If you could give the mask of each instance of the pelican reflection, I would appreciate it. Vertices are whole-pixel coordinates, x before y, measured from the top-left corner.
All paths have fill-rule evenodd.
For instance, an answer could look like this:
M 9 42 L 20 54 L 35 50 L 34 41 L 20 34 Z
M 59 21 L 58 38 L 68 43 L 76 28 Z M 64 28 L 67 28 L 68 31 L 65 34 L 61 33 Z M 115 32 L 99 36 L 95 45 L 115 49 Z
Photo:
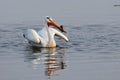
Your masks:
M 55 71 L 60 70 L 65 68 L 64 54 L 65 53 L 59 53 L 63 51 L 62 50 L 61 48 L 60 52 L 57 53 L 56 50 L 56 48 L 51 48 L 51 50 L 50 48 L 47 56 L 44 57 L 46 57 L 45 61 L 46 71 L 45 71 L 47 76 L 50 76 L 54 75 Z
M 53 76 L 54 75 L 56 71 L 61 70 L 66 68 L 65 57 L 66 48 L 62 48 L 64 47 L 60 48 L 61 47 L 54 48 L 38 48 L 32 47 L 32 53 L 28 55 L 27 56 L 27 60 L 33 64 L 34 65 L 38 65 L 39 67 L 39 64 L 43 63 L 45 67 L 45 75 L 48 76 Z

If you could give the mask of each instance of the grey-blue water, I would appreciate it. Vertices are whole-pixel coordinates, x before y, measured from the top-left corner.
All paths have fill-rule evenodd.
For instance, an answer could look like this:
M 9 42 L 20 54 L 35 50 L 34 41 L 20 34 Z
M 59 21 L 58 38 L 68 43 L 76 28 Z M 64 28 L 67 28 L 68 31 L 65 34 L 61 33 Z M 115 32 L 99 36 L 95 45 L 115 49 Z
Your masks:
M 0 0 L 0 57 L 0 80 L 74 80 L 72 79 L 79 80 L 120 80 L 120 5 L 120 0 L 90 0 L 72 0 L 68 2 L 63 0 L 59 1 L 41 1 L 19 0 L 21 1 L 13 0 Z M 42 28 L 44 24 L 44 16 L 51 16 L 59 24 L 63 24 L 66 31 L 67 31 L 67 35 L 70 41 L 66 43 L 61 39 L 56 37 L 56 41 L 58 46 L 57 48 L 39 48 L 31 47 L 23 37 L 23 34 L 26 29 L 32 28 L 38 30 Z

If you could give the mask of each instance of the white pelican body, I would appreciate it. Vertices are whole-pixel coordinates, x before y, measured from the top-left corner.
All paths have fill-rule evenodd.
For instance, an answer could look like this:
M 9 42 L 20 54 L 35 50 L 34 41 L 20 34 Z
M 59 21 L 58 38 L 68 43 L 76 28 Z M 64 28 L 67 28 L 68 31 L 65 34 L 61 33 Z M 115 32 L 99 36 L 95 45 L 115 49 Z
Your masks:
M 47 22 L 46 20 L 47 24 L 47 26 L 46 24 L 44 28 L 41 28 L 43 29 L 37 32 L 33 29 L 29 29 L 25 32 L 24 36 L 32 46 L 43 47 L 56 47 L 56 42 L 54 38 L 55 35 L 60 36 L 58 37 L 65 39 L 63 40 L 68 41 L 68 38 L 63 34 L 54 28 L 52 28 L 55 27 L 56 27 L 60 30 L 63 31 L 63 29 L 56 24 L 52 22 L 54 21 L 52 19 L 47 17 Z M 53 27 L 50 27 L 52 24 Z

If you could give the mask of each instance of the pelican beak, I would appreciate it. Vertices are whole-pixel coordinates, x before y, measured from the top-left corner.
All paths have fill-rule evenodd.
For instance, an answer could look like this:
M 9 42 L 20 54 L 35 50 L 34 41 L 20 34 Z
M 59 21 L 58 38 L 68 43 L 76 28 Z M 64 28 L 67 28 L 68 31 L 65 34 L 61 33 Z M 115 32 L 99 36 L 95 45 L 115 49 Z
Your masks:
M 60 26 L 56 23 L 55 22 L 52 18 L 48 17 L 45 18 L 48 20 L 46 20 L 48 27 L 52 26 L 56 28 L 62 32 L 66 32 L 65 33 L 67 32 L 63 29 L 63 25 Z

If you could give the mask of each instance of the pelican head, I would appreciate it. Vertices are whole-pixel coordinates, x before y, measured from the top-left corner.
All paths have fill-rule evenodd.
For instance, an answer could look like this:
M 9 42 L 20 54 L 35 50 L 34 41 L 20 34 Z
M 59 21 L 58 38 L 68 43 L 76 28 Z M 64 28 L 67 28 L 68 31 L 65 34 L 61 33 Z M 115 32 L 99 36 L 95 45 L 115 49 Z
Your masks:
M 63 25 L 61 25 L 59 26 L 51 17 L 47 16 L 46 18 L 46 22 L 48 27 L 52 26 L 56 28 L 62 32 L 66 32 L 65 33 L 67 32 L 63 29 Z

